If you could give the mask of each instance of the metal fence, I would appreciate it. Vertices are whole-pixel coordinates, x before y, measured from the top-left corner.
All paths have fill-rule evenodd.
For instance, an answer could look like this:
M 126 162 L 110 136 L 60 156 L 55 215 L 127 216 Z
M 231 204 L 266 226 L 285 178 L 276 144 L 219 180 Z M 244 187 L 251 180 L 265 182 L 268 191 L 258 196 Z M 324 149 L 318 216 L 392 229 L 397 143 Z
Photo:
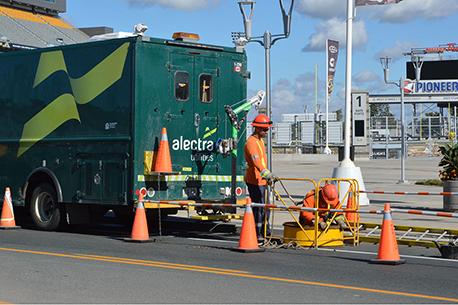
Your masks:
M 406 141 L 409 152 L 409 146 L 418 145 L 424 145 L 424 151 L 421 147 L 423 155 L 433 156 L 438 146 L 450 140 L 456 140 L 456 136 L 450 132 L 455 130 L 450 126 L 448 118 L 441 115 L 437 116 L 432 116 L 412 117 L 406 124 Z M 373 159 L 384 159 L 399 158 L 401 150 L 401 125 L 399 120 L 391 116 L 386 116 L 382 117 L 373 117 L 370 119 L 369 146 L 369 156 Z
M 319 145 L 325 143 L 325 129 L 326 127 L 325 122 L 305 121 L 298 121 L 300 122 L 293 123 L 285 122 L 275 123 L 273 132 L 274 134 L 274 144 L 280 146 L 289 146 L 293 145 L 297 146 L 306 145 Z M 343 122 L 337 121 L 329 121 L 329 143 L 332 145 L 341 145 L 343 142 Z
M 449 139 L 449 131 L 452 130 L 447 117 L 439 115 L 440 116 L 434 116 L 412 117 L 406 124 L 406 133 L 407 141 L 421 141 L 429 139 Z M 376 142 L 388 140 L 400 140 L 401 134 L 401 125 L 400 121 L 393 117 L 383 116 L 385 117 L 372 117 L 370 120 L 370 134 L 372 141 Z

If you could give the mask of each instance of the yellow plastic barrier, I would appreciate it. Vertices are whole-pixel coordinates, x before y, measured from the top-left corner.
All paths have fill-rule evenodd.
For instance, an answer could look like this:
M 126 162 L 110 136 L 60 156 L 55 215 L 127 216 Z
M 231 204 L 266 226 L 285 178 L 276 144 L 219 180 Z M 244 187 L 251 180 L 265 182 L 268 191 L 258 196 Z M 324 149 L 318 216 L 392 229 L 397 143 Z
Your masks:
M 327 219 L 327 226 L 324 230 L 318 229 L 318 221 L 315 221 L 314 227 L 302 225 L 298 219 L 291 210 L 288 210 L 294 221 L 284 223 L 283 242 L 285 243 L 294 242 L 300 246 L 314 247 L 325 246 L 342 246 L 346 240 L 350 241 L 355 245 L 359 244 L 359 214 L 356 212 L 357 217 L 353 217 L 349 220 L 346 215 L 352 215 L 349 211 L 343 215 L 348 228 L 345 233 L 336 226 L 331 225 L 338 213 L 333 213 L 332 217 Z M 321 186 L 326 183 L 332 183 L 336 184 L 339 194 L 342 187 L 342 183 L 347 183 L 348 190 L 340 200 L 336 209 L 341 209 L 344 202 L 350 203 L 349 205 L 353 207 L 352 210 L 358 212 L 359 210 L 359 186 L 357 180 L 351 179 L 329 178 L 321 179 L 317 184 L 315 180 L 307 178 L 280 178 L 279 180 L 287 195 L 294 205 L 296 204 L 291 196 L 288 192 L 283 184 L 284 181 L 302 181 L 312 183 L 315 190 L 315 219 L 319 219 L 319 191 Z M 283 197 L 274 187 L 273 190 L 276 199 L 281 202 L 284 207 L 288 207 Z M 268 239 L 273 238 L 281 238 L 273 236 L 266 236 L 266 221 L 264 227 L 264 237 Z M 274 213 L 275 209 L 272 209 L 272 222 L 274 222 Z M 327 209 L 331 208 L 328 205 Z M 350 194 L 352 194 L 349 201 Z
M 315 180 L 307 178 L 279 178 L 279 182 L 281 183 L 291 202 L 295 205 L 293 198 L 289 194 L 283 184 L 283 181 L 290 181 L 310 183 L 313 185 L 313 189 L 317 189 L 317 184 Z M 288 212 L 291 216 L 293 218 L 294 222 L 301 231 L 305 239 L 309 240 L 311 239 L 315 240 L 314 235 L 309 235 L 314 232 L 309 232 L 305 229 L 291 210 L 288 210 Z M 288 206 L 283 198 L 275 188 L 273 187 L 274 196 L 281 202 L 284 207 L 288 207 Z M 276 237 L 272 235 L 267 236 L 266 231 L 266 221 L 264 221 L 264 237 L 268 239 L 272 238 L 279 239 L 283 239 L 285 236 L 280 237 Z M 273 213 L 272 214 L 272 224 L 274 221 L 274 213 L 275 209 L 272 209 Z M 266 213 L 264 217 L 267 217 Z
M 354 179 L 330 178 L 324 178 L 319 181 L 318 186 L 327 183 L 332 183 L 336 184 L 339 196 L 343 183 L 349 183 L 348 189 L 344 195 L 343 198 L 339 198 L 339 203 L 336 209 L 342 209 L 344 203 L 349 203 L 348 197 L 352 194 L 350 198 L 351 204 L 356 212 L 357 217 L 354 217 L 350 222 L 347 217 L 347 213 L 343 214 L 346 223 L 348 227 L 346 234 L 343 238 L 345 242 L 345 240 L 351 241 L 355 246 L 359 244 L 359 198 L 360 190 L 358 181 Z M 330 225 L 338 214 L 335 212 L 331 219 L 327 221 L 328 226 L 322 233 L 326 233 Z M 323 240 L 321 240 L 321 236 L 317 236 L 317 246 L 321 245 L 321 243 L 327 239 L 323 237 Z M 316 218 L 318 213 L 316 212 Z

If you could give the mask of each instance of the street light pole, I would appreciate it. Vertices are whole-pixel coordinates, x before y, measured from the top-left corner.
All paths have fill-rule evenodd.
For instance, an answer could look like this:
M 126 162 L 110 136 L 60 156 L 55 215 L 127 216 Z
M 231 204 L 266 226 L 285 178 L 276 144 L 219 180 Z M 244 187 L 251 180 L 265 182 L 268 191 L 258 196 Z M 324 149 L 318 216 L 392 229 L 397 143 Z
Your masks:
M 409 182 L 406 179 L 405 175 L 406 151 L 406 147 L 405 126 L 405 111 L 404 94 L 405 96 L 404 87 L 404 79 L 405 78 L 401 77 L 399 83 L 401 102 L 401 153 L 401 178 L 399 182 L 400 183 L 405 183 Z
M 351 128 L 351 114 L 352 74 L 352 51 L 353 21 L 355 13 L 354 10 L 354 0 L 347 0 L 347 15 L 346 38 L 346 68 L 345 91 L 345 132 L 344 151 L 344 155 L 343 159 L 341 163 L 346 166 L 350 165 L 350 167 L 353 163 L 350 158 Z
M 357 167 L 351 159 L 350 154 L 352 113 L 351 109 L 352 101 L 352 53 L 353 21 L 355 14 L 354 0 L 347 0 L 347 15 L 346 38 L 346 67 L 345 90 L 345 105 L 344 152 L 343 159 L 337 168 L 333 168 L 332 178 L 354 179 L 358 181 L 359 189 L 364 191 L 365 187 L 360 167 Z M 359 202 L 361 206 L 370 204 L 366 193 L 361 193 L 360 195 Z M 349 187 L 349 183 L 346 183 L 340 190 L 340 198 L 344 198 Z
M 399 87 L 400 91 L 401 105 L 401 176 L 399 182 L 401 184 L 409 182 L 406 180 L 405 173 L 406 151 L 405 126 L 405 111 L 404 94 L 405 96 L 404 89 L 404 79 L 405 78 L 401 77 L 398 83 L 388 80 L 389 76 L 389 66 L 392 59 L 388 57 L 384 57 L 379 59 L 381 63 L 384 71 L 384 82 L 387 84 L 395 85 Z
M 291 3 L 288 12 L 286 11 L 282 0 L 279 0 L 280 7 L 282 14 L 284 29 L 284 33 L 280 34 L 272 35 L 269 31 L 265 31 L 264 36 L 251 37 L 252 23 L 254 8 L 256 1 L 252 0 L 243 1 L 239 0 L 238 4 L 243 17 L 245 31 L 244 35 L 240 34 L 236 35 L 234 42 L 237 46 L 243 47 L 250 42 L 256 42 L 265 48 L 265 65 L 266 95 L 266 111 L 270 119 L 272 116 L 271 89 L 271 69 L 270 52 L 273 45 L 279 40 L 288 38 L 290 34 L 292 12 L 295 0 L 291 0 Z M 272 172 L 272 131 L 270 128 L 267 137 L 267 145 L 268 167 Z M 272 202 L 272 192 L 269 190 L 269 202 Z M 251 10 L 249 14 L 245 13 L 247 9 Z
M 270 32 L 266 31 L 263 37 L 263 45 L 265 49 L 265 70 L 266 92 L 266 100 L 267 116 L 272 119 L 271 89 L 271 71 L 270 52 L 272 44 L 272 36 Z M 268 163 L 268 167 L 271 171 L 273 170 L 272 161 L 272 128 L 270 128 L 267 137 L 267 149 Z M 271 196 L 270 198 L 271 193 L 269 191 L 269 202 L 271 202 Z

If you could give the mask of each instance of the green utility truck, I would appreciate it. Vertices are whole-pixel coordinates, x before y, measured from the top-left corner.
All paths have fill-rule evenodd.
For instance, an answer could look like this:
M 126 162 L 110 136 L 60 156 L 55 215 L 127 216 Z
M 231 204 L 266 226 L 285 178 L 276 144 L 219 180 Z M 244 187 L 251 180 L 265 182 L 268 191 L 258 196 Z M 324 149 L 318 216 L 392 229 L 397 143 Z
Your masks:
M 234 164 L 231 158 L 218 153 L 217 143 L 231 137 L 231 124 L 224 107 L 246 99 L 248 71 L 245 52 L 232 48 L 207 45 L 180 39 L 168 40 L 136 36 L 40 49 L 0 53 L 0 189 L 10 187 L 14 205 L 24 207 L 37 227 L 44 230 L 54 230 L 64 223 L 83 223 L 94 214 L 114 210 L 116 214 L 131 213 L 139 191 L 145 193 L 146 207 L 157 207 L 157 203 L 189 200 L 195 202 L 232 202 L 245 196 L 243 148 L 245 136 L 241 138 L 236 148 L 240 156 Z M 159 144 L 163 126 L 167 128 L 173 172 L 166 175 L 154 173 L 154 154 Z

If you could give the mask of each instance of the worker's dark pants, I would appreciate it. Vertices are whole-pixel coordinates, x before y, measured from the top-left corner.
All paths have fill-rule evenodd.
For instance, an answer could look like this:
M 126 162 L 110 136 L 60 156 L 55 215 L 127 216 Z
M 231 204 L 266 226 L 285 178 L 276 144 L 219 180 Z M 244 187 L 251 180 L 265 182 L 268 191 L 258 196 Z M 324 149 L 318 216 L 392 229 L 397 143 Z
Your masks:
M 265 208 L 257 207 L 252 208 L 253 211 L 258 237 L 264 236 L 264 229 L 263 222 L 266 216 L 267 224 L 267 235 L 270 235 L 270 228 L 269 224 L 270 210 Z M 250 184 L 247 183 L 250 198 L 253 203 L 258 203 L 265 204 L 266 200 L 267 190 L 267 186 L 263 186 Z M 267 216 L 266 213 L 264 213 L 267 212 Z

